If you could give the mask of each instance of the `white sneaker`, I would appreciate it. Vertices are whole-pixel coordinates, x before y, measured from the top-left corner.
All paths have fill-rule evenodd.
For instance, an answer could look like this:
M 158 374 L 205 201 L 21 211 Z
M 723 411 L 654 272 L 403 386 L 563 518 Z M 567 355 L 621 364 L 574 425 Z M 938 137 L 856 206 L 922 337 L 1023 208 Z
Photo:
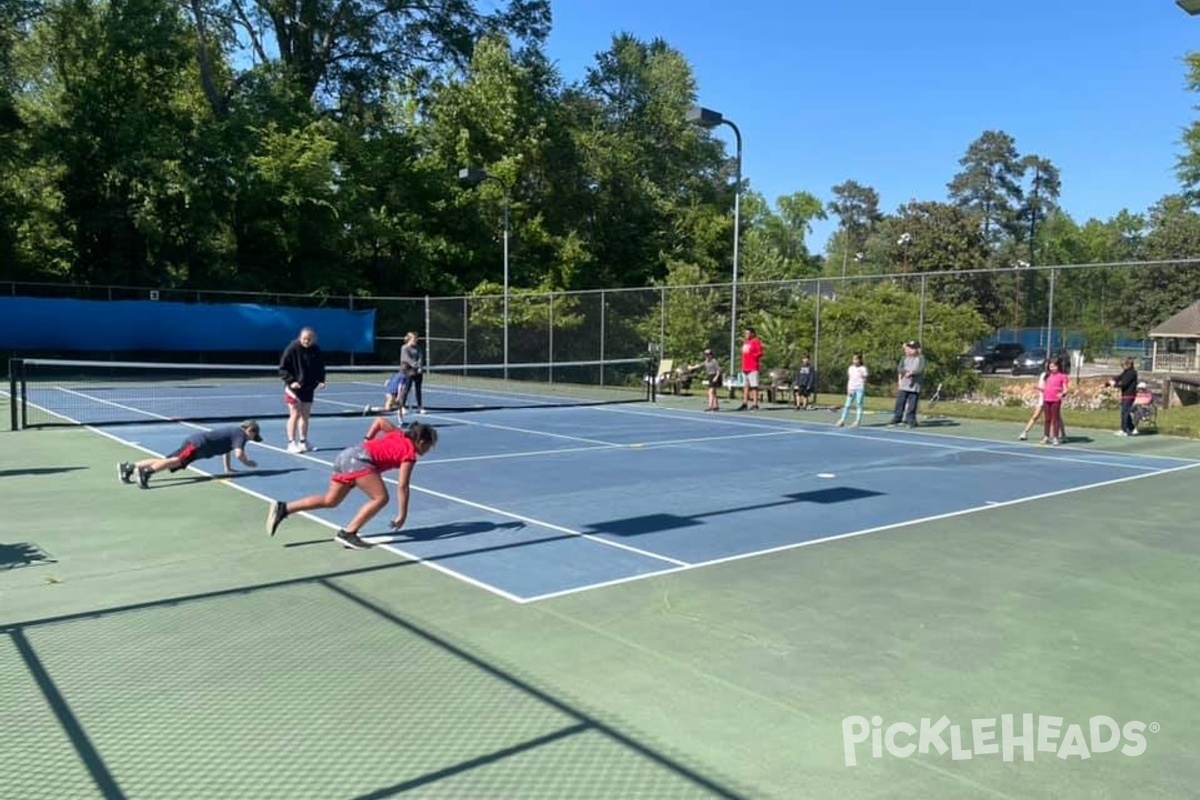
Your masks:
M 288 453 L 293 453 L 293 454 L 302 452 L 300 442 L 288 442 L 286 449 Z
M 299 452 L 312 452 L 316 450 L 316 448 L 310 445 L 307 440 L 302 440 L 299 444 Z
M 1021 433 L 1018 438 L 1019 441 L 1026 441 L 1027 439 L 1027 434 L 1025 433 Z
M 1125 432 L 1126 431 L 1121 430 L 1114 432 L 1115 433 L 1113 434 L 1119 437 L 1125 437 L 1129 435 Z
M 419 408 L 417 412 L 419 415 L 423 415 L 427 413 L 426 412 L 425 410 L 423 407 Z
M 1135 429 L 1131 431 L 1129 435 L 1134 436 L 1135 436 L 1139 435 L 1139 431 L 1135 428 Z

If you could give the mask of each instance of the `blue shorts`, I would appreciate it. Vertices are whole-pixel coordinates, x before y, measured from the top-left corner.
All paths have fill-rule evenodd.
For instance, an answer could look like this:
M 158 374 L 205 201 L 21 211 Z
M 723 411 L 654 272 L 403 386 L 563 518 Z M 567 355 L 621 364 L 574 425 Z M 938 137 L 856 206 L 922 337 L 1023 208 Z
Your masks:
M 395 396 L 399 395 L 408 381 L 408 376 L 401 372 L 397 372 L 385 382 L 385 391 L 390 396 Z

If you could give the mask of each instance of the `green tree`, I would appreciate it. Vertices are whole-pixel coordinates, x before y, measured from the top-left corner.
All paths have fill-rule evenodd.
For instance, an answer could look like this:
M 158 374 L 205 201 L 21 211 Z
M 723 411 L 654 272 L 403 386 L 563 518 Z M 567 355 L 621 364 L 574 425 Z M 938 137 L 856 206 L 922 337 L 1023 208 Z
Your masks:
M 925 290 L 928 297 L 943 303 L 964 305 L 978 309 L 997 327 L 1005 320 L 998 281 L 995 274 L 979 271 L 988 264 L 989 250 L 976 216 L 964 207 L 934 202 L 914 201 L 900 206 L 896 215 L 884 217 L 868 240 L 866 257 L 874 264 L 888 265 L 884 272 L 901 272 L 907 262 L 909 272 L 923 272 L 936 274 L 925 279 Z M 906 286 L 915 291 L 920 282 L 914 278 L 904 282 Z M 949 273 L 943 278 L 936 273 Z
M 1183 262 L 1135 269 L 1131 272 L 1129 290 L 1125 298 L 1125 318 L 1121 321 L 1127 327 L 1140 331 L 1145 331 L 1187 306 L 1200 296 L 1200 265 L 1186 260 L 1200 254 L 1200 215 L 1193 210 L 1190 198 L 1184 195 L 1167 195 L 1151 208 L 1148 217 L 1149 230 L 1143 242 L 1142 252 L 1145 258 L 1156 261 L 1179 260 Z
M 511 0 L 483 14 L 471 0 L 413 4 L 402 0 L 367 0 L 355 4 L 323 0 L 187 0 L 197 39 L 199 78 L 214 113 L 222 117 L 229 112 L 245 82 L 257 72 L 273 75 L 293 85 L 300 94 L 324 106 L 338 105 L 338 99 L 354 98 L 367 99 L 385 96 L 398 81 L 421 89 L 467 65 L 476 42 L 490 32 L 510 36 L 537 45 L 549 34 L 550 8 L 548 0 Z M 235 57 L 250 64 L 241 74 L 226 67 Z M 222 63 L 213 58 L 217 53 L 225 55 Z M 248 52 L 238 52 L 243 42 Z
M 1029 264 L 1041 263 L 1037 253 L 1037 227 L 1057 210 L 1057 202 L 1061 192 L 1061 180 L 1059 171 L 1055 165 L 1047 159 L 1034 155 L 1027 155 L 1021 159 L 1020 164 L 1023 175 L 1028 177 L 1028 188 L 1022 191 L 1023 198 L 1016 215 L 1016 223 L 1019 233 L 1016 239 L 1023 239 L 1027 247 Z
M 1018 207 L 1023 197 L 1021 182 L 1023 171 L 1014 140 L 1010 135 L 1001 131 L 986 131 L 971 144 L 959 162 L 963 169 L 947 184 L 951 200 L 960 207 L 971 210 L 981 221 L 984 240 L 993 248 L 1014 229 Z
M 828 211 L 838 218 L 839 226 L 836 243 L 831 241 L 831 247 L 827 248 L 827 263 L 832 267 L 835 260 L 840 266 L 840 274 L 845 274 L 857 254 L 865 250 L 868 238 L 874 227 L 883 217 L 879 209 L 879 195 L 875 189 L 852 180 L 847 180 L 831 189 L 835 199 L 827 204 Z

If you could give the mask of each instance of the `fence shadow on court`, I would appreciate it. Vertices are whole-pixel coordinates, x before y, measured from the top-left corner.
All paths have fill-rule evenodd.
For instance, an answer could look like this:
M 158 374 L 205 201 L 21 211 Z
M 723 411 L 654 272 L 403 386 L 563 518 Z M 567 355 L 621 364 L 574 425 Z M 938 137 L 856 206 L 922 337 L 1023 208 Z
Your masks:
M 726 508 L 686 515 L 659 513 L 593 523 L 587 526 L 587 533 L 604 534 L 625 537 L 636 536 L 699 525 L 706 519 L 763 509 L 780 507 L 803 503 L 811 503 L 823 505 L 852 501 L 883 495 L 879 492 L 843 486 L 784 495 L 782 500 Z
M 89 468 L 85 466 L 57 466 L 53 467 L 35 467 L 12 469 L 0 470 L 0 479 L 8 477 L 35 476 L 42 476 L 51 475 L 87 469 Z
M 354 712 L 361 740 L 379 743 L 396 736 L 399 742 L 381 757 L 377 747 L 342 751 L 322 767 L 326 796 L 360 799 L 390 797 L 422 787 L 481 796 L 518 796 L 532 800 L 568 797 L 648 796 L 666 800 L 703 797 L 737 800 L 749 796 L 685 763 L 687 756 L 668 752 L 557 690 L 421 619 L 381 603 L 377 594 L 354 587 L 354 581 L 405 568 L 414 562 L 392 563 L 1 625 L 0 635 L 12 648 L 100 797 L 123 800 L 141 786 L 168 786 L 180 792 L 219 778 L 229 791 L 250 794 L 268 784 L 286 794 L 286 784 L 303 785 L 305 770 L 313 770 L 313 751 L 300 748 L 279 764 L 255 747 L 234 748 L 235 764 L 215 757 L 229 741 L 221 737 L 197 738 L 188 726 L 217 724 L 225 737 L 257 737 L 262 715 L 285 727 L 305 718 L 315 737 L 313 705 L 340 711 L 347 695 L 296 693 L 296 681 L 351 657 L 356 636 L 388 640 L 404 671 L 393 692 L 371 691 L 371 701 Z M 167 647 L 181 663 L 180 674 L 156 672 L 159 691 L 180 692 L 192 685 L 187 665 L 197 654 L 186 645 L 197 635 L 210 645 L 203 658 L 205 675 L 225 675 L 234 680 L 221 694 L 195 696 L 186 716 L 152 714 L 143 695 L 108 696 L 114 714 L 133 715 L 118 731 L 103 718 L 80 712 L 82 686 L 98 691 L 119 672 L 129 665 L 140 665 L 143 648 Z M 322 630 L 324 636 L 346 637 L 330 649 L 303 647 L 280 659 L 279 641 L 252 645 L 258 638 L 311 636 Z M 52 759 L 26 763 L 22 780 L 51 794 L 58 778 Z M 253 708 L 243 708 L 235 721 L 228 717 L 220 696 L 240 689 L 255 686 Z M 269 652 L 272 669 L 248 682 L 238 678 L 242 665 Z M 204 638 L 222 625 L 239 625 L 239 642 Z M 179 639 L 166 642 L 141 642 L 146 627 Z M 107 649 L 80 648 L 100 627 Z M 416 697 L 407 686 L 421 685 Z

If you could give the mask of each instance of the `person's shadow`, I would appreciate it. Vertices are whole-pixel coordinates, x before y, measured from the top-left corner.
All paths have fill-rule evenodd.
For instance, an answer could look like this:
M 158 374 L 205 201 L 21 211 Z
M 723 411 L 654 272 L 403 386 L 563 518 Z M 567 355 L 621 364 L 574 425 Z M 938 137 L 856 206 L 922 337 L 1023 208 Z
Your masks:
M 425 541 L 442 540 L 500 530 L 517 530 L 522 529 L 527 525 L 523 522 L 517 521 L 502 523 L 497 523 L 485 521 L 461 522 L 402 530 L 395 533 L 395 538 L 391 541 Z
M 205 475 L 187 475 L 176 477 L 163 477 L 156 480 L 152 479 L 148 488 L 152 489 L 159 488 L 163 489 L 227 479 L 234 480 L 250 477 L 266 477 L 303 471 L 303 468 L 271 469 L 242 469 L 232 473 L 220 473 Z
M 363 534 L 363 538 L 374 544 L 401 544 L 409 542 L 437 541 L 501 530 L 519 530 L 526 527 L 526 523 L 518 521 L 499 523 L 483 521 L 460 522 L 378 533 L 370 532 Z M 288 543 L 284 547 L 294 547 L 329 543 L 329 537 L 316 540 L 310 540 Z

